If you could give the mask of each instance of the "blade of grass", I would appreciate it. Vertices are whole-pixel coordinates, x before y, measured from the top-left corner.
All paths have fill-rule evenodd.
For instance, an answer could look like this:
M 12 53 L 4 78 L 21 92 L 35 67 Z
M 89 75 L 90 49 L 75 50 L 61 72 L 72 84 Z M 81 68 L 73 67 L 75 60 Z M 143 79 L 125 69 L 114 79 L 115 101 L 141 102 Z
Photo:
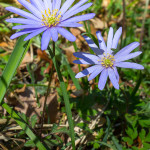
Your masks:
M 0 105 L 2 101 L 7 89 L 8 88 L 10 83 L 17 68 L 26 52 L 29 48 L 31 41 L 25 42 L 24 40 L 25 36 L 21 36 L 23 37 L 20 37 L 13 51 L 5 68 L 0 79 L 0 85 L 1 89 L 0 98 Z
M 60 85 L 62 92 L 65 104 L 66 113 L 68 118 L 69 126 L 69 128 L 71 139 L 73 150 L 75 150 L 75 142 L 74 129 L 74 125 L 73 123 L 71 110 L 70 105 L 69 99 L 66 88 L 65 84 L 63 80 L 62 74 L 61 73 L 60 68 L 57 62 L 57 60 L 55 56 L 55 44 L 53 41 L 53 53 L 50 47 L 48 47 L 48 50 L 53 62 L 58 76 L 60 83 Z
M 9 12 L 11 13 L 7 13 L 6 15 L 0 17 L 0 21 L 8 17 L 14 13 Z

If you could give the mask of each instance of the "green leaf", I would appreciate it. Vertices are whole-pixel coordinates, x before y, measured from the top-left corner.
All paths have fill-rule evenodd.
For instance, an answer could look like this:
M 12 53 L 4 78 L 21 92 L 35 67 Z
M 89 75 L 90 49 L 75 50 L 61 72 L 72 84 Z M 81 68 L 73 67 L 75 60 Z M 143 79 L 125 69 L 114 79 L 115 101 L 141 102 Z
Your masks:
M 143 128 L 139 134 L 140 139 L 143 140 L 145 138 L 146 132 Z
M 150 149 L 150 144 L 146 143 L 143 143 L 143 147 L 147 149 L 147 150 Z
M 150 120 L 139 120 L 139 124 L 143 127 L 150 127 Z
M 150 142 L 150 130 L 147 136 L 146 136 L 144 141 L 146 142 Z
M 37 121 L 38 120 L 37 115 L 34 114 L 31 118 L 31 124 L 32 128 L 34 128 Z
M 35 147 L 35 145 L 33 141 L 31 140 L 27 141 L 24 145 L 24 146 L 29 147 Z
M 1 103 L 8 87 L 9 87 L 9 85 L 14 74 L 24 55 L 28 49 L 30 45 L 30 42 L 24 41 L 25 36 L 21 36 L 23 37 L 20 37 L 13 51 L 5 68 L 0 79 L 1 94 L 0 95 L 0 103 Z
M 116 136 L 112 136 L 112 140 L 117 149 L 118 150 L 122 150 L 122 146 L 118 143 L 118 140 L 114 137 Z
M 133 143 L 133 140 L 131 138 L 127 137 L 123 137 L 123 140 L 129 144 L 130 145 L 134 144 Z

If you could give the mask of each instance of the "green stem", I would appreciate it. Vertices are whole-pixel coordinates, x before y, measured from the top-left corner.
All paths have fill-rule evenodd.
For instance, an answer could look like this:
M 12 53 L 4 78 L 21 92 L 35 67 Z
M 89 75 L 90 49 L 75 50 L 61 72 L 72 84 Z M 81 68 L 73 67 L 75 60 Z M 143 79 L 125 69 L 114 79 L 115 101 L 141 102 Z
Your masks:
M 52 78 L 54 65 L 52 63 L 52 68 L 50 73 L 48 86 L 47 91 L 45 98 L 44 104 L 42 117 L 41 120 L 41 130 L 40 137 L 42 134 L 43 127 L 44 121 L 44 120 L 46 109 L 46 105 L 48 96 L 50 93 L 51 87 L 50 86 Z
M 69 128 L 71 139 L 73 150 L 75 150 L 75 141 L 74 130 L 74 126 L 72 118 L 72 114 L 71 112 L 69 99 L 66 88 L 65 83 L 64 83 L 60 69 L 60 68 L 56 59 L 55 54 L 55 42 L 53 42 L 53 53 L 50 48 L 50 47 L 48 48 L 49 52 L 54 64 L 55 68 L 57 72 L 60 83 L 60 85 L 62 92 L 64 100 L 66 112 L 68 119 L 69 124 Z

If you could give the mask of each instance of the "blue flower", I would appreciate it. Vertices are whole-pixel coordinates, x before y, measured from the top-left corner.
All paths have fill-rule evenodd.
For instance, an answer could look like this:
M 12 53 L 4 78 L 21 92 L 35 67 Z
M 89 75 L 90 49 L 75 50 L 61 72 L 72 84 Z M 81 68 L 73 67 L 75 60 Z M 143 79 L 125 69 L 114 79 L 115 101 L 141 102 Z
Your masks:
M 41 43 L 41 49 L 43 50 L 47 49 L 50 40 L 52 37 L 52 40 L 56 42 L 58 39 L 58 33 L 59 33 L 63 36 L 70 41 L 74 41 L 76 40 L 75 36 L 71 34 L 68 30 L 67 30 L 62 27 L 79 27 L 83 25 L 76 22 L 78 22 L 88 20 L 94 17 L 95 15 L 94 13 L 84 14 L 86 15 L 74 16 L 74 15 L 89 8 L 92 4 L 93 3 L 88 3 L 84 5 L 82 5 L 88 1 L 89 0 L 81 0 L 71 8 L 70 7 L 73 3 L 76 0 L 66 0 L 62 7 L 61 6 L 61 0 L 53 0 L 53 2 L 50 1 L 52 0 L 30 0 L 31 4 L 25 0 L 18 0 L 18 2 L 22 4 L 27 10 L 31 12 L 31 13 L 22 10 L 14 7 L 7 7 L 6 9 L 11 12 L 15 13 L 21 16 L 26 18 L 27 19 L 21 18 L 11 18 L 6 20 L 7 22 L 24 24 L 22 25 L 18 25 L 13 27 L 13 29 L 22 29 L 22 30 L 12 35 L 10 38 L 13 39 L 25 34 L 30 34 L 23 40 L 28 40 L 37 35 L 43 32 L 44 32 L 42 36 Z
M 101 73 L 99 80 L 98 87 L 101 91 L 104 88 L 108 77 L 108 75 L 113 85 L 116 89 L 119 89 L 119 75 L 117 69 L 117 67 L 127 68 L 138 69 L 143 69 L 145 68 L 141 65 L 136 63 L 128 62 L 123 62 L 125 61 L 133 58 L 141 54 L 143 52 L 138 51 L 138 52 L 129 53 L 132 51 L 137 47 L 139 46 L 139 42 L 134 42 L 121 49 L 121 50 L 114 55 L 112 50 L 110 49 L 116 49 L 119 41 L 119 39 L 122 33 L 122 27 L 119 28 L 116 32 L 114 36 L 113 35 L 113 28 L 111 27 L 108 34 L 107 47 L 102 36 L 100 32 L 96 32 L 99 44 L 99 48 L 89 37 L 85 37 L 85 39 L 91 48 L 96 54 L 97 55 L 88 54 L 90 53 L 78 52 L 74 53 L 74 57 L 75 56 L 83 59 L 75 60 L 74 63 L 81 64 L 90 64 L 94 65 L 80 72 L 76 75 L 76 78 L 80 78 L 90 74 L 89 78 L 88 79 L 89 81 L 93 79 L 99 74 Z

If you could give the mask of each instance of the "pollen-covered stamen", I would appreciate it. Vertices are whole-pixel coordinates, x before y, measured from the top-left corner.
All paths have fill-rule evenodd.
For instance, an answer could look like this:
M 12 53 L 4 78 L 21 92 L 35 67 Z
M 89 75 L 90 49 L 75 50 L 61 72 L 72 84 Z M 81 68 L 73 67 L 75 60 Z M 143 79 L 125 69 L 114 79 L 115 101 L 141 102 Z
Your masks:
M 61 17 L 61 13 L 60 11 L 58 15 L 58 9 L 54 9 L 52 12 L 52 14 L 49 8 L 47 13 L 47 11 L 46 9 L 44 13 L 42 12 L 41 11 L 42 15 L 42 20 L 43 24 L 41 24 L 49 27 L 54 26 L 56 26 L 59 22 Z
M 107 56 L 104 52 L 103 56 L 100 61 L 102 66 L 107 67 L 105 68 L 111 67 L 112 69 L 114 62 L 113 64 L 114 60 L 115 60 L 113 55 L 107 54 Z

